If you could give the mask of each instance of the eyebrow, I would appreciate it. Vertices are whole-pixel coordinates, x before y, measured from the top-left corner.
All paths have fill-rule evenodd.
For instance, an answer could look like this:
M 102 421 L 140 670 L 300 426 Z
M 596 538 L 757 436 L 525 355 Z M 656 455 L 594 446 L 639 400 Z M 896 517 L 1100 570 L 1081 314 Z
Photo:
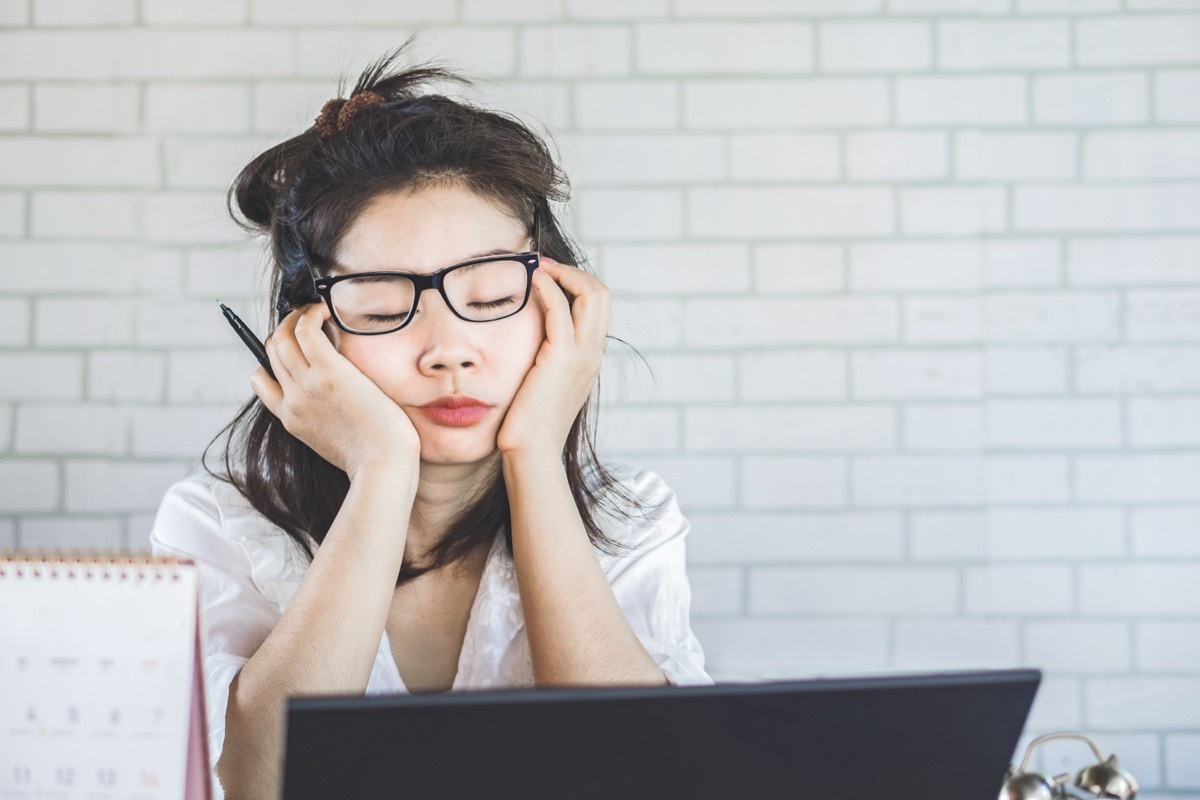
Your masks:
M 498 248 L 478 253 L 469 256 L 454 263 L 459 263 L 493 255 L 511 255 L 516 253 L 516 251 L 502 248 Z M 345 274 L 351 273 L 341 265 L 335 263 L 333 267 L 330 271 L 330 275 Z M 370 269 L 360 271 L 365 272 L 377 272 L 390 271 L 403 272 L 403 270 Z M 408 274 L 416 274 L 414 273 L 405 273 Z

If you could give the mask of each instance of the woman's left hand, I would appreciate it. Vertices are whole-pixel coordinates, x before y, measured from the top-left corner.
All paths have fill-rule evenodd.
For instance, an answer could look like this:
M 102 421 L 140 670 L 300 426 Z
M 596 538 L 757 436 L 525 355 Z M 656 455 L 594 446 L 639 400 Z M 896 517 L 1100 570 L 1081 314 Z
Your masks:
M 502 452 L 529 451 L 544 452 L 560 459 L 571 426 L 592 389 L 600 372 L 610 319 L 611 291 L 595 277 L 574 266 L 558 263 L 543 256 L 539 268 L 533 273 L 533 285 L 546 310 L 545 326 L 546 336 L 506 415 L 498 434 L 497 445 Z

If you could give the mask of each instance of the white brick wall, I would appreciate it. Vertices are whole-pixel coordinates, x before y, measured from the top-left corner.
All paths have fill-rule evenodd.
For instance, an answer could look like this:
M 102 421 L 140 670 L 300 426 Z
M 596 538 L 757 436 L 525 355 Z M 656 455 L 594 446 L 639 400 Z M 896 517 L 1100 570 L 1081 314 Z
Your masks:
M 86 4 L 17 0 L 0 6 L 0 546 L 142 547 L 163 489 L 194 466 L 203 447 L 246 397 L 253 364 L 214 309 L 220 297 L 261 330 L 264 254 L 225 218 L 222 195 L 235 170 L 262 148 L 309 125 L 337 81 L 424 25 L 423 55 L 448 58 L 485 82 L 478 95 L 550 130 L 574 181 L 573 226 L 615 296 L 612 330 L 649 356 L 654 373 L 616 346 L 604 377 L 603 448 L 656 469 L 675 487 L 692 523 L 689 552 L 695 627 L 718 679 L 1030 665 L 1047 674 L 1025 737 L 1068 727 L 1086 729 L 1140 778 L 1146 798 L 1200 797 L 1200 312 L 1200 9 L 1195 0 L 560 0 L 431 0 L 422 4 L 323 0 L 125 0 Z M 1053 774 L 1079 768 L 1080 753 L 1064 747 L 1038 759 Z

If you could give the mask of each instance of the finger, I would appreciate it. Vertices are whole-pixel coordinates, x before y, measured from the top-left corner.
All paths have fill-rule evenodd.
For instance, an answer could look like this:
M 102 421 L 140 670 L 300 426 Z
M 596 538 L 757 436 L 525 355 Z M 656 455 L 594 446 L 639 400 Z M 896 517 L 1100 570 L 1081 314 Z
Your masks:
M 291 310 L 271 333 L 267 345 L 268 355 L 274 349 L 278 360 L 292 377 L 304 372 L 311 366 L 295 338 L 295 326 L 303 312 L 309 306 L 301 306 Z
M 543 260 L 542 267 L 548 271 L 561 286 L 569 299 L 574 300 L 594 292 L 603 287 L 602 283 L 594 276 L 577 267 L 552 261 Z
M 575 295 L 574 300 L 569 302 L 574 321 L 574 326 L 578 341 L 587 341 L 603 346 L 607 333 L 610 315 L 611 299 L 611 292 L 598 278 L 570 265 L 554 264 L 549 271 L 559 285 L 569 294 L 572 290 Z
M 575 340 L 574 324 L 569 303 L 563 291 L 550 275 L 541 268 L 533 272 L 533 281 L 539 297 L 546 309 L 545 327 L 548 340 L 552 343 L 564 342 L 573 344 Z
M 296 340 L 303 354 L 311 365 L 328 367 L 331 357 L 338 355 L 323 327 L 326 320 L 331 317 L 327 304 L 323 302 L 316 302 L 305 308 L 295 324 L 294 330 Z
M 279 417 L 283 398 L 283 393 L 279 383 L 271 378 L 265 369 L 261 365 L 249 376 L 252 389 L 266 407 L 274 416 Z

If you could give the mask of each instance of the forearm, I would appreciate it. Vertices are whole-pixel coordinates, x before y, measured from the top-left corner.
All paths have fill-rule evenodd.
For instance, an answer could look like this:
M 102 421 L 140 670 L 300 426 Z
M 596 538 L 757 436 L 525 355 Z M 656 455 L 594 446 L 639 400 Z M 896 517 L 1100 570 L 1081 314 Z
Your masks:
M 551 455 L 504 452 L 503 465 L 511 512 L 514 559 L 536 685 L 667 684 L 666 678 L 629 625 L 598 562 L 573 499 L 562 461 Z
M 265 641 L 240 672 L 231 687 L 226 714 L 226 740 L 218 770 L 231 799 L 237 797 L 277 796 L 286 698 L 306 694 L 362 694 L 365 690 L 386 622 L 402 560 L 416 477 L 414 469 L 410 486 L 404 470 L 365 471 L 351 485 L 348 495 L 291 601 Z

